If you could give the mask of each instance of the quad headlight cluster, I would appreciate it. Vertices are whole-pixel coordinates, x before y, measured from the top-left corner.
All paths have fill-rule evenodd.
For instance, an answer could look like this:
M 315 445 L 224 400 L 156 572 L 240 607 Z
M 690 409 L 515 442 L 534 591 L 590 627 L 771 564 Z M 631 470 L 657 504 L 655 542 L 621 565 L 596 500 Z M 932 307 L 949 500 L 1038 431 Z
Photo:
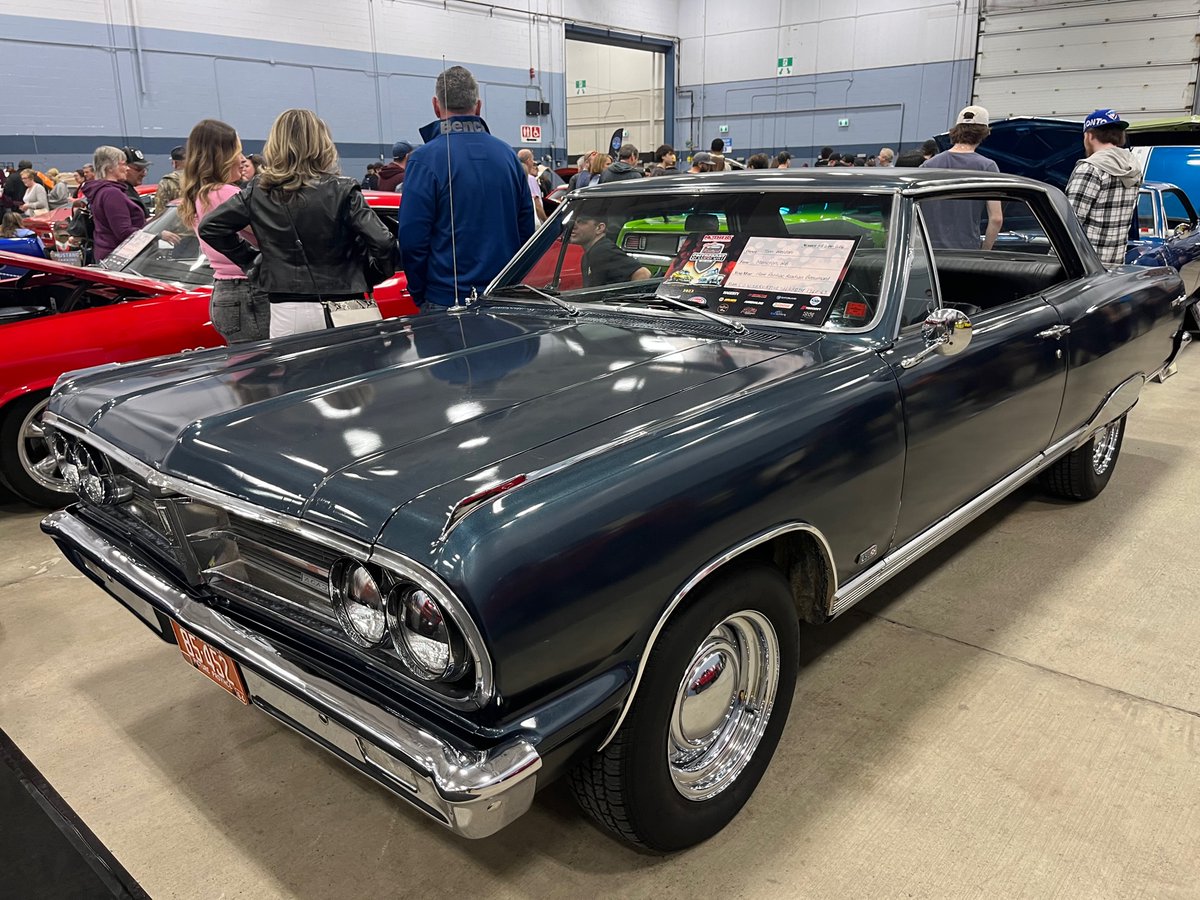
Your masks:
M 133 489 L 128 480 L 114 473 L 106 457 L 75 438 L 60 432 L 47 429 L 49 446 L 58 463 L 60 473 L 65 483 L 82 499 L 96 505 L 120 503 L 132 497 Z
M 352 558 L 344 557 L 336 562 L 330 571 L 330 597 L 340 624 L 351 641 L 364 648 L 378 648 L 390 640 L 396 652 L 414 675 L 425 681 L 454 682 L 464 674 L 470 661 L 464 638 L 448 613 L 430 592 L 411 582 L 395 578 Z

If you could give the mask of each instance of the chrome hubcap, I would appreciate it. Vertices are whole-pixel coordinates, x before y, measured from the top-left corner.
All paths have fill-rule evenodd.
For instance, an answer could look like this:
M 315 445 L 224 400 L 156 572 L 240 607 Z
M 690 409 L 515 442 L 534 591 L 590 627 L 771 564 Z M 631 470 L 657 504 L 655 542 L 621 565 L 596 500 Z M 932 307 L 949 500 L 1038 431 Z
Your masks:
M 694 652 L 679 687 L 672 712 L 667 746 L 668 766 L 674 786 L 684 798 L 695 801 L 709 800 L 733 783 L 753 757 L 769 721 L 779 680 L 779 648 L 777 635 L 769 620 L 757 612 L 743 611 L 727 617 L 713 629 Z
M 1092 461 L 1094 473 L 1099 476 L 1105 474 L 1111 465 L 1114 457 L 1122 423 L 1118 420 L 1107 426 L 1095 435 L 1093 439 L 1093 448 Z
M 58 462 L 47 441 L 42 419 L 49 402 L 48 398 L 33 406 L 22 422 L 19 433 L 17 450 L 20 463 L 24 472 L 37 484 L 50 490 L 65 493 L 71 492 L 61 476 Z

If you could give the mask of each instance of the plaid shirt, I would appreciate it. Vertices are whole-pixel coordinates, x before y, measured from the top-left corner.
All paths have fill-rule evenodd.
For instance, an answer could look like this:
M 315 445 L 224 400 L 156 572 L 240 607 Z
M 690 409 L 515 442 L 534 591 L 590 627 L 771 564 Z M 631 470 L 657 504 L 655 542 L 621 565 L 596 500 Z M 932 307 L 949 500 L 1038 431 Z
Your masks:
M 1089 240 L 1106 266 L 1117 265 L 1124 261 L 1131 224 L 1137 204 L 1140 183 L 1130 186 L 1084 159 L 1077 164 L 1066 187 L 1066 194 Z

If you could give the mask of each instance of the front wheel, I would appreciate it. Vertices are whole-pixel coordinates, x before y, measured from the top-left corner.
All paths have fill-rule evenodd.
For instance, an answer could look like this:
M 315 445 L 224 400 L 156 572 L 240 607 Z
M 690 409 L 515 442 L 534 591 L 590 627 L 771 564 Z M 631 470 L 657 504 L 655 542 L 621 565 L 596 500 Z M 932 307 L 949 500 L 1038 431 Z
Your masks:
M 1041 475 L 1041 484 L 1051 494 L 1068 499 L 1079 500 L 1089 500 L 1097 496 L 1105 487 L 1111 478 L 1116 465 L 1123 439 L 1126 418 L 1123 416 L 1096 432 L 1088 442 L 1055 462 Z
M 625 720 L 609 745 L 577 766 L 569 778 L 577 800 L 594 818 L 621 839 L 647 849 L 663 852 L 680 850 L 712 837 L 734 818 L 752 794 L 771 759 L 789 713 L 798 667 L 798 620 L 788 582 L 778 570 L 765 565 L 741 567 L 715 579 L 666 625 L 650 655 L 639 690 Z
M 45 437 L 42 419 L 49 402 L 48 394 L 43 393 L 26 396 L 10 404 L 0 417 L 0 479 L 21 499 L 36 506 L 54 508 L 65 506 L 71 500 L 73 493 L 63 480 L 56 460 Z

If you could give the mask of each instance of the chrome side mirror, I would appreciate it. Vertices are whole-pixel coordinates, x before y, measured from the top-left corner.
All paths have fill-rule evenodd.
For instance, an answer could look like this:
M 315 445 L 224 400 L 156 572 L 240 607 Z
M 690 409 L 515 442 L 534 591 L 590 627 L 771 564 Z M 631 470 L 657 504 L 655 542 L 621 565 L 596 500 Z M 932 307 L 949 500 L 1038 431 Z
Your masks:
M 1192 232 L 1193 226 L 1187 222 L 1181 222 L 1172 229 L 1172 236 L 1176 238 L 1183 237 Z
M 907 369 L 914 366 L 933 353 L 948 357 L 956 355 L 966 349 L 970 342 L 972 333 L 972 325 L 966 314 L 955 308 L 943 307 L 930 312 L 922 326 L 922 334 L 926 344 L 925 348 L 913 356 L 904 358 L 901 362 L 901 367 Z

